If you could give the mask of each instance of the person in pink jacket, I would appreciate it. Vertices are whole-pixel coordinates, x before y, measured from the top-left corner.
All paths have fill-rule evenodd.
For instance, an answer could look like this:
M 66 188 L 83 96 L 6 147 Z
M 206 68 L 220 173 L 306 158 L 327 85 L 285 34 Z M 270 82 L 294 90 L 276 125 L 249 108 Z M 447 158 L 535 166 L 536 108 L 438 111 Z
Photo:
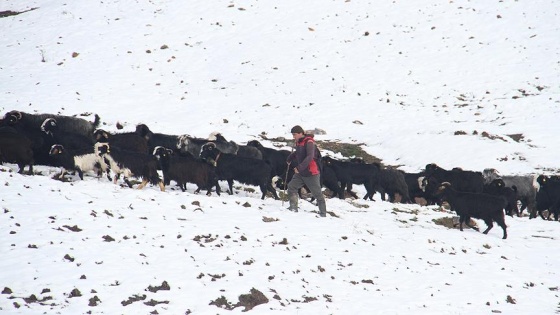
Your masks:
M 317 201 L 319 209 L 319 215 L 326 218 L 326 202 L 321 190 L 320 177 L 321 163 L 318 149 L 312 135 L 306 135 L 302 127 L 297 125 L 290 130 L 295 141 L 295 151 L 288 157 L 287 162 L 289 165 L 294 159 L 299 163 L 293 168 L 294 174 L 288 185 L 289 210 L 298 212 L 298 190 L 305 185 L 311 192 L 312 195 Z

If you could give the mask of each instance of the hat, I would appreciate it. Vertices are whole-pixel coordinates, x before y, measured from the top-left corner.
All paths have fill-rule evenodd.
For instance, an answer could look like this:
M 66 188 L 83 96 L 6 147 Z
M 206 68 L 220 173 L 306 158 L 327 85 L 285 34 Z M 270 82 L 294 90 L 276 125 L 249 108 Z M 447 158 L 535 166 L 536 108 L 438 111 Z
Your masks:
M 304 131 L 302 127 L 298 125 L 297 125 L 293 127 L 292 127 L 291 131 L 292 135 L 294 133 L 299 133 L 304 134 Z

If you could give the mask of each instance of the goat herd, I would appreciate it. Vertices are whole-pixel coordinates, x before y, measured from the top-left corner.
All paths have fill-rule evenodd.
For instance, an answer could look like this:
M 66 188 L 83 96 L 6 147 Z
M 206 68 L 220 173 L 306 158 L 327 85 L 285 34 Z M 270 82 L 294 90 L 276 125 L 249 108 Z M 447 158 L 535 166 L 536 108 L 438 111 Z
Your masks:
M 33 174 L 33 165 L 43 165 L 63 168 L 60 177 L 67 171 L 76 171 L 82 180 L 84 172 L 93 172 L 98 176 L 106 175 L 108 179 L 117 182 L 121 176 L 128 186 L 133 187 L 128 178 L 134 177 L 142 180 L 138 187 L 142 188 L 148 183 L 159 186 L 162 191 L 173 181 L 185 192 L 187 183 L 191 183 L 210 194 L 213 189 L 220 195 L 219 180 L 227 180 L 229 194 L 233 194 L 233 181 L 260 187 L 263 200 L 269 191 L 274 198 L 279 199 L 275 188 L 285 188 L 286 182 L 293 175 L 286 161 L 290 151 L 267 148 L 256 140 L 249 141 L 246 145 L 239 145 L 233 141 L 228 141 L 220 134 L 213 133 L 208 139 L 192 137 L 188 135 L 172 135 L 152 132 L 145 124 L 138 124 L 134 132 L 111 133 L 98 128 L 101 119 L 95 114 L 93 122 L 79 117 L 48 114 L 33 114 L 14 110 L 6 113 L 0 121 L 0 161 L 18 164 L 20 174 L 29 165 L 29 173 Z M 555 176 L 500 176 L 495 169 L 486 169 L 482 172 L 466 171 L 458 168 L 446 170 L 434 164 L 428 164 L 423 172 L 409 173 L 382 167 L 377 163 L 368 164 L 359 159 L 343 161 L 326 156 L 322 158 L 321 184 L 333 192 L 333 197 L 345 198 L 345 192 L 357 199 L 352 189 L 353 184 L 364 185 L 366 192 L 364 199 L 373 200 L 373 195 L 378 191 L 384 201 L 387 193 L 390 202 L 400 201 L 406 203 L 422 200 L 427 204 L 434 204 L 446 201 L 459 216 L 461 230 L 463 222 L 468 225 L 471 217 L 484 220 L 487 226 L 486 233 L 490 230 L 495 222 L 503 229 L 503 238 L 507 238 L 504 210 L 505 214 L 522 216 L 523 210 L 528 209 L 530 219 L 539 215 L 548 221 L 552 213 L 557 221 L 560 208 L 560 178 Z M 163 176 L 161 180 L 159 170 Z

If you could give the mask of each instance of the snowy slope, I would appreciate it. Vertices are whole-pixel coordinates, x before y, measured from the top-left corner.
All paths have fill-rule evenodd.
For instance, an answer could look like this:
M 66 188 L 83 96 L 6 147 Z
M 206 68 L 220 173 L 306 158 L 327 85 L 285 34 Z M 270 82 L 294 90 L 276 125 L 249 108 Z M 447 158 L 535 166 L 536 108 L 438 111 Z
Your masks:
M 99 114 L 104 128 L 115 132 L 117 121 L 129 132 L 139 123 L 146 123 L 153 131 L 206 137 L 214 130 L 241 144 L 260 137 L 290 137 L 289 130 L 295 124 L 327 131 L 317 139 L 362 144 L 364 150 L 405 171 L 419 171 L 428 163 L 480 171 L 490 166 L 505 174 L 549 174 L 558 172 L 560 99 L 560 3 L 553 1 L 350 1 L 86 1 L 4 1 L 0 10 L 31 11 L 0 19 L 0 112 L 16 109 L 32 113 Z M 1 211 L 0 312 L 8 314 L 226 314 L 243 312 L 241 305 L 231 311 L 210 304 L 224 296 L 231 307 L 254 288 L 269 299 L 249 312 L 261 314 L 341 314 L 464 313 L 553 314 L 560 311 L 556 243 L 560 237 L 558 222 L 507 217 L 509 239 L 502 240 L 499 226 L 486 235 L 470 230 L 462 232 L 434 224 L 433 220 L 454 215 L 436 208 L 380 202 L 328 199 L 329 218 L 319 219 L 314 206 L 302 200 L 300 213 L 288 213 L 281 201 L 261 200 L 253 187 L 236 185 L 236 195 L 207 196 L 168 188 L 163 194 L 156 186 L 134 191 L 91 176 L 65 184 L 50 178 L 57 169 L 38 166 L 36 176 L 15 175 L 16 165 L 1 165 Z

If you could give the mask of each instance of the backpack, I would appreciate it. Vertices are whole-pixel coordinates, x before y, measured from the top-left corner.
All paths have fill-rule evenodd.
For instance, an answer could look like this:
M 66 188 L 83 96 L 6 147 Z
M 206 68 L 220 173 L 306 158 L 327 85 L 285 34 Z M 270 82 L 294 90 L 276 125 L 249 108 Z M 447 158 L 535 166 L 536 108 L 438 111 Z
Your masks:
M 315 140 L 313 140 L 314 142 L 315 148 L 314 159 L 318 167 L 320 173 L 324 172 L 323 171 L 322 156 L 320 151 Z M 304 146 L 308 144 L 306 143 L 311 139 L 307 139 L 304 144 Z

